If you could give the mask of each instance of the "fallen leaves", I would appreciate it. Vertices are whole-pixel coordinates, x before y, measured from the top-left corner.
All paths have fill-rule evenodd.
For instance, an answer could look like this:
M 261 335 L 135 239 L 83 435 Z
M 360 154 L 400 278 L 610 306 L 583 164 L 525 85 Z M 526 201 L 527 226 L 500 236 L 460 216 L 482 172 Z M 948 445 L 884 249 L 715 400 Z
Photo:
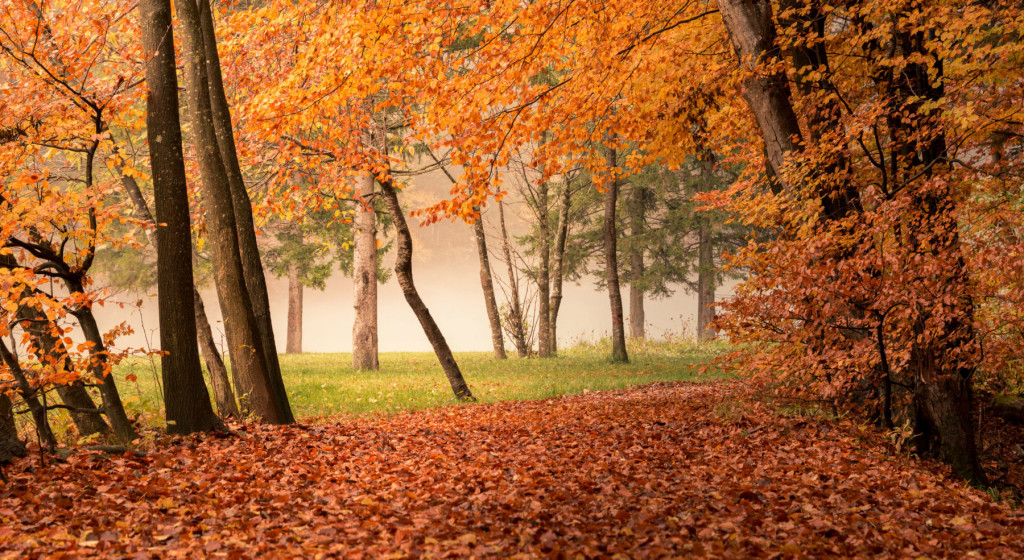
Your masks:
M 778 416 L 757 402 L 723 407 L 744 397 L 746 387 L 737 381 L 705 384 L 662 384 L 618 392 L 599 392 L 558 399 L 458 407 L 343 423 L 286 427 L 244 426 L 236 438 L 185 439 L 145 457 L 80 454 L 41 469 L 31 460 L 21 461 L 0 493 L 0 553 L 5 557 L 47 556 L 186 557 L 449 557 L 453 556 L 672 557 L 695 555 L 738 558 L 807 556 L 1000 557 L 1024 553 L 1024 516 L 955 481 L 937 464 L 887 455 L 882 444 L 851 425 Z

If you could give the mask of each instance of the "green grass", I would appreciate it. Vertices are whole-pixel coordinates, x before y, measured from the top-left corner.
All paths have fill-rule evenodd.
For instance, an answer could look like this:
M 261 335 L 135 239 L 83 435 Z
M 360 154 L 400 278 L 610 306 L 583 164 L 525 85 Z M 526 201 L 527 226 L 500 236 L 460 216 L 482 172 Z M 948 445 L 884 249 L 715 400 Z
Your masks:
M 718 344 L 697 346 L 689 343 L 663 342 L 631 345 L 630 364 L 610 363 L 607 342 L 562 350 L 557 358 L 493 360 L 491 352 L 456 352 L 456 358 L 471 389 L 480 402 L 538 399 L 592 391 L 619 389 L 653 382 L 704 379 L 724 376 L 721 372 L 698 373 L 701 367 L 728 347 Z M 281 355 L 281 365 L 290 401 L 297 418 L 309 421 L 327 416 L 398 412 L 456 404 L 450 387 L 433 353 L 403 353 L 381 353 L 381 369 L 377 372 L 356 372 L 351 369 L 351 353 Z M 122 396 L 130 412 L 145 424 L 160 425 L 159 360 L 140 359 L 119 364 L 115 372 L 119 380 L 132 373 L 137 377 L 137 382 L 121 382 Z

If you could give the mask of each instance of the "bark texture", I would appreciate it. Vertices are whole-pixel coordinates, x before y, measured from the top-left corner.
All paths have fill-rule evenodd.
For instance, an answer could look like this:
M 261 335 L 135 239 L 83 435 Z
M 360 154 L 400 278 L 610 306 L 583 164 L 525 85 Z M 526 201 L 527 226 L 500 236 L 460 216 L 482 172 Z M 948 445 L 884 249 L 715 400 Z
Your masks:
M 207 430 L 222 426 L 213 410 L 203 377 L 198 352 L 195 314 L 188 311 L 195 308 L 190 216 L 178 106 L 178 97 L 170 1 L 166 0 L 142 0 L 140 5 L 144 51 L 153 55 L 146 61 L 147 103 L 147 127 L 153 182 L 156 220 L 157 274 L 160 334 L 163 393 L 168 432 L 184 434 Z
M 217 348 L 213 332 L 201 295 L 193 285 L 194 313 L 200 353 L 209 373 L 214 390 L 217 409 L 221 416 L 241 417 L 223 360 Z M 122 184 L 133 203 L 134 208 L 141 218 L 155 224 L 155 220 L 149 210 L 148 204 L 134 177 L 122 174 Z M 155 232 L 146 230 L 152 247 L 157 247 Z
M 741 65 L 748 71 L 743 83 L 743 95 L 752 111 L 762 133 L 768 162 L 775 175 L 785 188 L 787 182 L 781 172 L 786 155 L 796 149 L 802 138 L 798 120 L 792 105 L 788 80 L 784 70 L 774 64 L 781 58 L 776 42 L 776 30 L 772 17 L 772 8 L 769 0 L 718 0 L 718 7 Z M 755 70 L 762 65 L 777 68 L 774 72 L 760 72 Z
M 358 178 L 358 193 L 363 200 L 362 204 L 357 204 L 355 218 L 353 275 L 355 319 L 352 332 L 353 366 L 354 370 L 379 370 L 378 341 L 378 305 L 376 216 L 373 201 L 375 194 L 375 179 L 371 173 L 365 173 Z
M 218 142 L 210 103 L 202 25 L 198 7 L 193 0 L 176 0 L 177 13 L 183 30 L 182 45 L 191 129 L 198 159 L 216 285 L 224 319 L 236 388 L 240 393 L 244 411 L 253 413 L 266 422 L 276 424 L 291 423 L 290 415 L 284 410 L 268 367 L 263 341 L 246 284 L 239 246 L 233 200 Z
M 197 0 L 205 58 L 207 81 L 213 125 L 217 144 L 227 177 L 227 182 L 234 211 L 237 239 L 245 283 L 249 296 L 256 329 L 260 337 L 267 372 L 283 421 L 288 423 L 295 422 L 283 381 L 272 324 L 267 284 L 258 246 L 251 202 L 242 175 L 234 139 L 230 110 L 223 85 L 214 24 L 209 0 Z
M 623 313 L 623 309 L 618 272 L 616 210 L 619 188 L 619 181 L 614 175 L 608 186 L 605 194 L 604 215 L 604 242 L 606 283 L 609 295 L 612 327 L 612 360 L 616 362 L 629 362 L 626 346 Z M 608 162 L 609 168 L 614 169 L 617 165 L 617 154 L 615 149 L 608 149 Z

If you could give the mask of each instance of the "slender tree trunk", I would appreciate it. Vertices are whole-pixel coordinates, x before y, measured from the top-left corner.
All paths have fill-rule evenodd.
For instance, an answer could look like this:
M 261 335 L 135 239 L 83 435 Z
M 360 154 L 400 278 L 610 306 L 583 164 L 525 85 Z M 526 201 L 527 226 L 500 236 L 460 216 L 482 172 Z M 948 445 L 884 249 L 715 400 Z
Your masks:
M 623 309 L 618 272 L 617 248 L 616 208 L 619 189 L 619 180 L 614 174 L 605 194 L 604 221 L 604 243 L 605 249 L 606 283 L 609 295 L 612 324 L 612 360 L 616 362 L 629 362 L 626 348 L 623 315 Z M 615 149 L 609 147 L 608 154 L 608 166 L 614 170 L 617 165 L 617 154 Z
M 630 338 L 641 340 L 645 339 L 646 335 L 645 330 L 645 324 L 646 320 L 644 307 L 645 299 L 644 293 L 640 287 L 634 284 L 634 270 L 642 270 L 642 255 L 634 254 L 630 256 L 630 274 L 631 278 L 629 288 L 629 308 L 630 312 L 629 319 Z
M 24 372 L 4 342 L 0 338 L 0 357 L 15 381 L 20 395 L 27 405 L 35 423 L 37 434 L 43 446 L 50 450 L 56 448 L 56 439 L 49 424 L 46 407 L 40 401 L 38 397 L 40 393 L 37 389 L 32 387 Z
M 64 342 L 51 331 L 53 325 L 42 312 L 30 305 L 20 307 L 19 314 L 23 327 L 30 335 L 32 340 L 31 349 L 40 363 L 48 363 L 67 372 L 73 367 Z M 76 381 L 68 385 L 57 385 L 56 390 L 63 403 L 73 409 L 69 414 L 80 435 L 85 436 L 110 433 L 110 429 L 81 381 Z
M 213 411 L 203 378 L 197 343 L 195 315 L 181 310 L 195 309 L 190 214 L 179 117 L 177 84 L 170 1 L 166 0 L 142 0 L 141 4 L 144 51 L 154 55 L 146 63 L 147 103 L 147 127 L 154 191 L 157 252 L 157 271 L 159 314 L 163 392 L 168 432 L 186 434 L 221 427 L 221 422 Z
M 377 271 L 378 265 L 375 209 L 374 205 L 375 187 L 375 179 L 372 173 L 366 172 L 358 178 L 358 193 L 362 199 L 362 204 L 357 203 L 355 220 L 353 273 L 355 318 L 353 329 L 353 369 L 358 370 L 379 370 L 378 337 L 378 294 Z
M 266 422 L 274 424 L 289 424 L 291 415 L 281 406 L 277 385 L 267 363 L 267 355 L 246 284 L 240 251 L 231 190 L 219 148 L 209 96 L 204 39 L 199 9 L 193 0 L 176 0 L 177 13 L 183 29 L 182 45 L 191 128 L 198 159 L 215 279 L 224 319 L 236 388 L 240 391 L 245 411 L 254 413 Z
M 504 343 L 499 313 L 496 300 L 490 266 L 482 213 L 473 225 L 476 241 L 480 266 L 480 278 L 484 296 L 486 309 L 492 336 L 492 342 L 495 359 L 503 360 L 507 358 L 504 347 Z
M 222 80 L 215 30 L 209 0 L 197 0 L 199 10 L 211 109 L 216 138 L 227 179 L 233 207 L 244 280 L 250 299 L 258 333 L 261 338 L 267 371 L 284 422 L 291 423 L 294 419 L 283 381 L 272 324 L 268 291 L 265 275 L 258 247 L 251 203 L 242 175 L 235 145 L 230 111 Z
M 559 193 L 558 220 L 556 228 L 556 239 L 553 247 L 551 268 L 552 274 L 552 288 L 550 298 L 550 342 L 552 354 L 557 354 L 558 345 L 557 332 L 557 320 L 563 297 L 563 286 L 565 271 L 565 265 L 564 261 L 569 228 L 569 216 L 571 205 L 571 186 L 568 178 L 563 178 L 561 189 Z
M 288 266 L 288 314 L 286 352 L 290 354 L 302 354 L 303 291 L 303 286 L 300 278 L 298 266 L 293 263 Z
M 86 340 L 93 344 L 89 349 L 92 375 L 98 380 L 104 410 L 116 436 L 122 442 L 131 442 L 136 436 L 135 430 L 127 415 L 114 380 L 113 372 L 107 372 L 107 353 L 103 337 L 90 308 L 82 308 L 73 312 L 80 325 Z M 71 282 L 68 287 L 73 293 L 84 293 L 83 286 Z
M 226 367 L 217 346 L 201 295 L 196 289 L 194 293 L 195 303 L 194 308 L 197 326 L 199 346 L 208 371 L 213 389 L 218 412 L 223 417 L 242 418 L 231 384 Z
M 443 335 L 416 290 L 413 279 L 412 263 L 413 249 L 411 235 L 402 209 L 399 203 L 395 187 L 388 181 L 383 181 L 380 186 L 391 218 L 396 228 L 398 242 L 395 267 L 396 277 L 406 299 L 420 323 L 448 379 L 456 398 L 465 401 L 475 400 Z
M 551 239 L 549 219 L 549 181 L 543 181 L 538 187 L 536 212 L 538 223 L 538 237 L 539 259 L 537 283 L 538 287 L 538 357 L 543 358 L 551 357 L 550 299 L 551 287 L 550 277 Z
M 698 342 L 704 342 L 716 339 L 716 333 L 712 325 L 716 315 L 715 308 L 715 267 L 713 251 L 712 227 L 710 218 L 701 217 L 698 232 L 698 293 L 697 332 Z
M 630 314 L 629 318 L 630 338 L 645 339 L 646 335 L 645 330 L 646 320 L 644 308 L 644 299 L 643 280 L 645 272 L 644 253 L 644 245 L 638 241 L 642 237 L 645 227 L 645 206 L 648 193 L 646 187 L 637 184 L 631 191 L 631 200 L 628 205 L 630 236 L 632 241 L 629 245 L 629 306 Z
M 708 214 L 704 213 L 698 217 L 698 241 L 697 334 L 698 342 L 710 341 L 716 339 L 716 333 L 712 325 L 716 315 L 715 309 L 716 269 L 714 258 L 713 224 Z M 713 179 L 714 164 L 710 157 L 701 157 L 702 191 L 710 190 Z
M 502 201 L 498 201 L 500 227 L 502 238 L 502 248 L 507 270 L 511 294 L 509 327 L 519 358 L 528 357 L 530 349 L 526 340 L 525 327 L 522 307 L 520 301 L 519 288 L 514 264 L 511 252 L 511 242 L 507 231 Z

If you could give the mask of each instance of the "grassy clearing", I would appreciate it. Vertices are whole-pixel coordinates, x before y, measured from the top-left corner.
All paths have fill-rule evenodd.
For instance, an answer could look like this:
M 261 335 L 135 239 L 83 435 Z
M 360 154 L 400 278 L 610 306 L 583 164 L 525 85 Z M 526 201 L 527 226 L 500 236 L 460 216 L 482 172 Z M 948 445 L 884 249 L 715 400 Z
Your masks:
M 699 369 L 728 347 L 718 344 L 698 346 L 690 343 L 658 342 L 631 345 L 630 364 L 616 364 L 609 361 L 610 348 L 604 342 L 562 350 L 557 358 L 494 360 L 489 352 L 456 352 L 456 358 L 475 396 L 482 402 L 540 399 L 590 391 L 619 389 L 659 381 L 676 381 L 722 377 L 718 371 L 699 375 Z M 433 353 L 382 353 L 380 372 L 356 372 L 351 370 L 351 353 L 280 355 L 287 391 L 296 416 L 307 421 L 334 415 L 385 414 L 454 404 L 450 387 Z M 138 416 L 143 424 L 160 425 L 159 361 L 137 360 L 120 364 L 115 372 L 119 379 L 131 373 L 137 377 L 137 382 L 122 382 L 122 395 L 131 413 Z

